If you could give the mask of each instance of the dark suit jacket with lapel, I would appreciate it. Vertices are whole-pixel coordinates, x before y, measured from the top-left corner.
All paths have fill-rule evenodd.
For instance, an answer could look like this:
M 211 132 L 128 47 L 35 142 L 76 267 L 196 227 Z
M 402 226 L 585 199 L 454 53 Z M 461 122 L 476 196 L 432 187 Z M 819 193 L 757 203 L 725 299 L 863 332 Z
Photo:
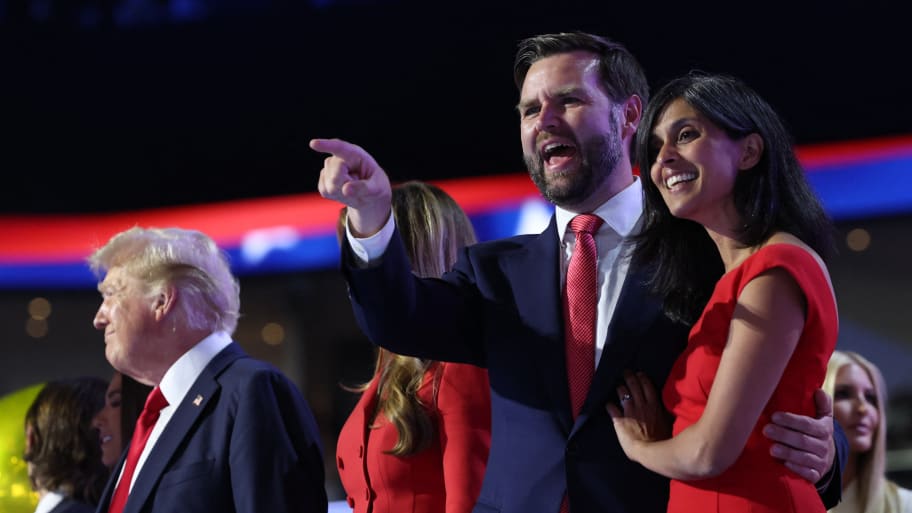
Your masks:
M 91 513 L 95 512 L 96 508 L 88 503 L 83 502 L 70 498 L 65 498 L 55 506 L 49 513 Z
M 477 244 L 463 251 L 454 269 L 441 280 L 420 280 L 413 277 L 399 235 L 394 236 L 379 266 L 358 270 L 350 246 L 344 244 L 343 263 L 357 320 L 372 341 L 395 352 L 440 360 L 470 363 L 488 368 L 492 394 L 492 440 L 486 475 L 475 512 L 557 513 L 564 493 L 568 490 L 572 512 L 665 512 L 669 481 L 628 460 L 618 443 L 604 404 L 617 399 L 616 389 L 624 369 L 644 371 L 660 390 L 672 365 L 686 343 L 687 327 L 674 324 L 661 313 L 661 303 L 645 291 L 643 274 L 631 268 L 618 301 L 590 393 L 575 423 L 571 416 L 565 359 L 557 232 L 554 218 L 544 233 Z
M 298 512 L 322 513 L 327 510 L 322 453 L 317 425 L 309 408 L 295 385 L 269 364 L 248 357 L 236 343 L 232 343 L 212 359 L 187 393 L 154 446 L 136 479 L 123 513 L 219 512 L 270 513 Z M 116 467 L 102 497 L 98 512 L 107 513 L 114 486 L 123 464 L 123 457 Z

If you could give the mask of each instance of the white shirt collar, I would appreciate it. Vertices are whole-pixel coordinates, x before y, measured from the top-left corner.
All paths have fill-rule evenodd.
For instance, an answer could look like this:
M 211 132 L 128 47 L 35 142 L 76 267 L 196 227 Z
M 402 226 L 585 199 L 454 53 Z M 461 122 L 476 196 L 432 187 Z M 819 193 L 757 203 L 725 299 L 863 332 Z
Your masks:
M 48 490 L 40 499 L 35 510 L 35 513 L 48 513 L 54 509 L 65 498 L 62 494 Z
M 617 233 L 623 237 L 627 237 L 635 228 L 643 210 L 643 199 L 642 184 L 638 176 L 634 176 L 634 182 L 612 197 L 592 212 L 602 218 L 605 222 L 602 226 L 609 226 Z M 559 239 L 563 241 L 568 224 L 577 214 L 555 206 L 555 213 Z
M 178 405 L 207 365 L 217 354 L 232 342 L 230 335 L 224 332 L 214 332 L 199 342 L 185 353 L 168 369 L 159 385 L 162 392 L 170 407 Z

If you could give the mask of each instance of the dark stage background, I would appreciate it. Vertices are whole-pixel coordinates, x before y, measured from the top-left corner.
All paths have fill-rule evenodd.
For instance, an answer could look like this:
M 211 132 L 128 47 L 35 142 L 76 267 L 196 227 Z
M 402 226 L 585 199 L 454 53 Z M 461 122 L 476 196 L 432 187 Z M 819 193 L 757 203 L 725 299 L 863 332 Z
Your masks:
M 907 64 L 912 47 L 901 9 L 870 2 L 847 4 L 821 1 L 713 2 L 583 2 L 578 0 L 486 2 L 175 0 L 0 0 L 0 215 L 98 213 L 313 192 L 323 157 L 307 149 L 312 137 L 345 137 L 372 152 L 395 180 L 448 178 L 523 172 L 512 73 L 512 56 L 519 39 L 541 32 L 586 30 L 622 40 L 642 62 L 654 87 L 692 69 L 727 72 L 745 79 L 774 105 L 791 128 L 797 144 L 827 143 L 912 133 Z M 335 437 L 356 399 L 338 384 L 354 385 L 370 377 L 372 349 L 354 324 L 340 275 L 332 270 L 244 277 L 241 284 L 244 315 L 235 337 L 254 355 L 276 363 L 298 383 L 316 411 L 324 437 L 330 497 L 342 499 L 334 464 Z M 912 447 L 912 377 L 912 338 L 908 329 L 910 218 L 844 220 L 842 234 L 860 226 L 873 236 L 870 251 L 860 255 L 846 249 L 832 267 L 844 328 L 839 344 L 872 354 L 905 401 L 896 403 L 896 449 Z M 5 357 L 0 365 L 0 395 L 43 380 L 86 373 L 109 376 L 100 335 L 90 327 L 98 301 L 96 291 L 43 289 L 0 293 L 0 330 Z M 36 337 L 22 330 L 32 322 L 26 304 L 38 295 L 54 305 L 43 335 Z M 895 456 L 895 473 L 912 468 L 912 452 Z M 264 337 L 266 325 L 282 327 L 280 339 Z
M 229 0 L 0 0 L 0 129 L 2 133 L 0 207 L 4 212 L 97 212 L 314 191 L 322 158 L 306 148 L 311 137 L 344 137 L 373 152 L 394 179 L 469 176 L 522 171 L 511 69 L 516 41 L 534 33 L 580 29 L 608 35 L 625 43 L 640 58 L 654 87 L 692 68 L 733 73 L 750 82 L 783 114 L 799 145 L 907 133 L 912 129 L 905 61 L 911 47 L 896 9 L 879 8 L 875 3 L 803 2 L 535 2 L 277 1 Z

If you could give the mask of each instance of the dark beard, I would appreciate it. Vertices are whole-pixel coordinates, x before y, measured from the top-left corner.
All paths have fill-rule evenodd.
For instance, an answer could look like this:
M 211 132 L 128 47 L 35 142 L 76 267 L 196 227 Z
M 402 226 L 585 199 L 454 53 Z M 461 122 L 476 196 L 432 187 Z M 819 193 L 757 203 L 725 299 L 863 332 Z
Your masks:
M 600 137 L 593 137 L 585 141 L 579 146 L 580 154 L 579 168 L 573 175 L 570 180 L 559 183 L 549 183 L 544 170 L 544 163 L 539 155 L 523 155 L 530 177 L 541 193 L 552 204 L 563 207 L 571 207 L 582 203 L 592 196 L 610 175 L 622 158 L 621 143 L 617 133 L 611 132 Z

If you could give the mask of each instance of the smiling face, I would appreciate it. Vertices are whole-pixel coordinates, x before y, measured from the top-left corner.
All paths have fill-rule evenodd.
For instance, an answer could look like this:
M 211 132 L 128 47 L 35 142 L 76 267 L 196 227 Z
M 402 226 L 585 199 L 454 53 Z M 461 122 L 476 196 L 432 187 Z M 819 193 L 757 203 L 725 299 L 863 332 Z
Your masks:
M 702 114 L 681 98 L 670 103 L 659 117 L 651 138 L 651 145 L 656 158 L 649 171 L 650 179 L 657 187 L 670 211 L 674 216 L 692 220 L 717 230 L 728 231 L 742 224 L 734 206 L 732 193 L 738 173 L 755 165 L 762 149 L 762 140 L 755 133 L 738 140 L 734 140 Z
M 833 397 L 833 407 L 834 417 L 843 429 L 849 442 L 850 451 L 854 453 L 865 453 L 872 448 L 880 421 L 880 416 L 878 408 L 878 398 L 870 376 L 861 366 L 851 363 L 839 368 L 835 383 Z
M 162 358 L 154 352 L 155 344 L 153 335 L 157 327 L 156 310 L 156 298 L 145 293 L 142 282 L 120 267 L 113 267 L 107 273 L 99 288 L 103 298 L 102 304 L 97 312 L 93 323 L 96 329 L 104 331 L 105 349 L 106 358 L 115 369 L 145 383 L 158 383 L 148 377 L 158 372 L 163 373 L 156 365 Z
M 122 438 L 121 423 L 122 388 L 122 375 L 118 372 L 113 375 L 107 389 L 104 407 L 93 417 L 92 426 L 98 429 L 102 452 L 102 461 L 106 467 L 113 467 L 122 452 L 124 445 Z
M 531 178 L 545 198 L 559 206 L 578 211 L 590 211 L 632 182 L 632 175 L 617 168 L 624 165 L 629 171 L 629 158 L 625 146 L 635 129 L 639 114 L 639 99 L 633 121 L 624 126 L 627 114 L 623 105 L 617 104 L 608 97 L 600 83 L 598 57 L 586 52 L 560 53 L 540 59 L 530 66 L 522 86 L 518 108 L 521 120 L 521 138 L 524 156 Z

